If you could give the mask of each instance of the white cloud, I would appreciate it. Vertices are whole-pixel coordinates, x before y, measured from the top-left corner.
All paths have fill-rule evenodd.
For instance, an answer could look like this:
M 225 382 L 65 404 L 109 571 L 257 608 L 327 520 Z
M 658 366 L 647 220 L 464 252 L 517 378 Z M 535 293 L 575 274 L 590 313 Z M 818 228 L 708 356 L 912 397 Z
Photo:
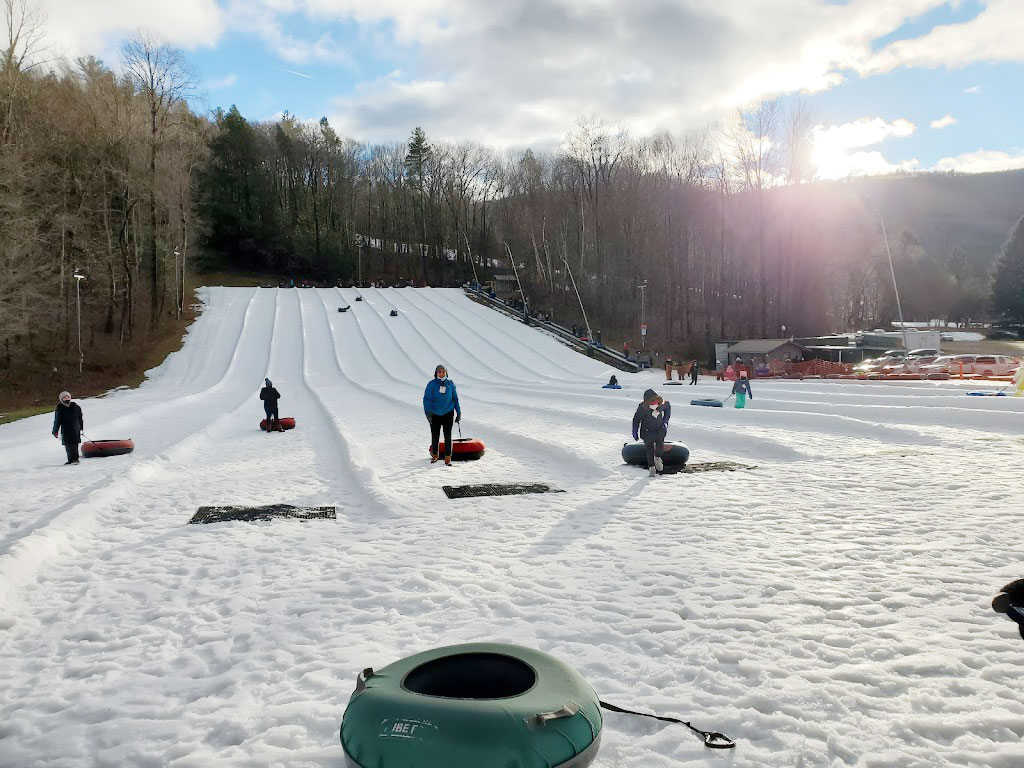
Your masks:
M 286 39 L 289 19 L 303 17 L 325 30 L 338 23 L 358 26 L 359 45 L 401 66 L 403 75 L 381 77 L 336 96 L 333 120 L 341 131 L 360 138 L 404 138 L 413 125 L 421 124 L 431 137 L 474 139 L 497 145 L 521 145 L 536 136 L 549 146 L 563 137 L 579 114 L 599 114 L 638 133 L 653 129 L 677 130 L 701 127 L 742 105 L 779 92 L 818 91 L 835 87 L 852 73 L 881 72 L 927 59 L 923 51 L 887 46 L 877 52 L 873 43 L 932 10 L 948 5 L 949 0 L 852 0 L 844 4 L 827 4 L 814 0 L 746 0 L 742 3 L 724 3 L 719 0 L 632 0 L 627 14 L 615 4 L 590 0 L 417 0 L 228 0 L 249 28 L 258 28 L 272 51 L 290 61 L 328 61 L 342 50 L 331 41 Z M 1005 0 L 992 0 L 984 12 L 998 11 L 979 22 L 950 26 L 973 43 L 957 48 L 957 61 L 973 56 L 985 61 L 992 20 L 1002 18 Z M 349 51 L 344 56 L 357 71 L 361 55 Z M 936 29 L 918 39 L 935 39 Z M 428 93 L 421 84 L 433 83 Z
M 237 83 L 239 79 L 239 75 L 232 73 L 220 78 L 209 81 L 205 84 L 206 89 L 211 90 L 216 90 L 229 87 Z
M 873 175 L 917 169 L 919 164 L 916 158 L 895 163 L 887 160 L 879 150 L 865 151 L 861 148 L 878 144 L 890 138 L 904 138 L 915 133 L 915 125 L 911 122 L 901 118 L 889 123 L 880 118 L 863 118 L 849 123 L 825 127 L 820 125 L 812 128 L 811 159 L 817 170 L 816 178 L 835 179 L 861 175 Z
M 41 6 L 47 17 L 46 42 L 53 53 L 70 59 L 89 54 L 104 58 L 111 65 L 116 65 L 120 43 L 141 29 L 154 31 L 170 44 L 189 50 L 215 45 L 224 29 L 224 17 L 216 0 L 124 0 L 42 0 Z
M 981 86 L 972 86 L 964 89 L 964 93 L 969 94 L 978 94 L 982 91 Z
M 956 171 L 966 173 L 984 173 L 1020 169 L 1024 168 L 1024 149 L 1012 153 L 1001 151 L 978 150 L 974 152 L 944 158 L 938 161 L 932 169 L 936 171 Z
M 890 71 L 898 67 L 936 67 L 955 68 L 978 62 L 1024 61 L 1024 16 L 1020 0 L 986 0 L 983 9 L 973 18 L 965 22 L 938 26 L 922 36 L 893 42 L 873 56 L 859 68 L 859 72 L 871 74 Z
M 941 118 L 931 121 L 930 124 L 931 128 L 938 130 L 952 125 L 957 124 L 958 120 L 949 114 L 947 114 Z

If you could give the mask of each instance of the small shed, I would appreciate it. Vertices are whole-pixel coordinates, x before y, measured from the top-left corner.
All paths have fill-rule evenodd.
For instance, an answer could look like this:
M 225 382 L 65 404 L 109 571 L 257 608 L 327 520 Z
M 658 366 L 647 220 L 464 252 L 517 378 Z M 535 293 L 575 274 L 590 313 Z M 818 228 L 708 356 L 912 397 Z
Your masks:
M 746 364 L 757 364 L 763 361 L 783 361 L 787 359 L 796 360 L 801 359 L 806 351 L 805 347 L 790 339 L 749 339 L 740 341 L 728 347 L 728 364 L 734 363 L 737 357 L 741 357 Z
M 493 279 L 495 292 L 498 297 L 505 298 L 510 297 L 517 292 L 518 288 L 516 279 L 514 275 L 502 274 L 496 274 Z

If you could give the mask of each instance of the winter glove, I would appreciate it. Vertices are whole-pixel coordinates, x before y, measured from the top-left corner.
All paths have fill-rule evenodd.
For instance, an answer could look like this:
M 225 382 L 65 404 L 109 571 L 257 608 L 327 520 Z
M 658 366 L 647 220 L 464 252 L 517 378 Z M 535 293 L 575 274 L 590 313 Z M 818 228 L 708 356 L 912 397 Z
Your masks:
M 455 419 L 455 423 L 460 423 L 461 417 L 461 413 L 459 414 L 457 414 Z
M 52 433 L 55 438 L 58 438 L 58 432 L 54 432 Z

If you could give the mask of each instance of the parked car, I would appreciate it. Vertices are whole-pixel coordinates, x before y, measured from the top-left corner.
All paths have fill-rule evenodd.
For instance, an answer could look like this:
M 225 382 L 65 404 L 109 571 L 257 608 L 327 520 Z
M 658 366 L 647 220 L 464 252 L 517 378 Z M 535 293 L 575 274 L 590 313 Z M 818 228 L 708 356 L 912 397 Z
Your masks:
M 961 374 L 983 376 L 1004 376 L 1011 375 L 1020 367 L 1020 362 L 1013 357 L 1002 355 L 953 355 L 938 358 L 930 364 L 923 367 L 921 372 L 928 373 L 948 373 L 955 376 Z
M 939 356 L 938 354 L 930 355 L 917 355 L 909 354 L 905 359 L 892 361 L 881 368 L 881 373 L 921 373 L 923 368 L 936 360 Z
M 853 368 L 854 372 L 861 373 L 868 373 L 877 372 L 886 366 L 903 359 L 906 354 L 904 350 L 889 350 L 881 356 L 877 358 L 862 361 Z

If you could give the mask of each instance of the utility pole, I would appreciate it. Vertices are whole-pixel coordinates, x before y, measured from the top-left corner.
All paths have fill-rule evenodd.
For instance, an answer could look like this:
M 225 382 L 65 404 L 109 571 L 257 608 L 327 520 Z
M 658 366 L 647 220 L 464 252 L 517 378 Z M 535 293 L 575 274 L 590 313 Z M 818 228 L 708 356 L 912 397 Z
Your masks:
M 593 338 L 586 313 L 577 287 L 568 262 L 564 257 L 563 262 L 570 277 L 573 287 L 578 299 L 583 317 L 587 330 L 587 337 L 590 341 L 588 343 L 593 344 Z
M 503 242 L 504 245 L 512 265 L 517 282 L 519 286 L 519 291 L 523 301 L 524 311 L 524 323 L 528 323 L 528 306 L 527 299 L 523 290 L 516 265 L 507 242 Z
M 890 247 L 889 247 L 884 220 L 880 213 L 880 217 L 885 245 L 888 257 L 894 287 L 904 344 L 905 354 L 911 352 L 907 337 L 907 333 L 901 306 Z
M 470 263 L 473 270 L 474 280 L 478 286 L 480 285 L 476 271 L 475 267 L 475 263 L 473 258 L 471 249 L 467 234 L 463 231 L 463 236 L 466 243 L 467 252 L 469 256 Z
M 81 319 L 80 286 L 81 281 L 87 278 L 83 275 L 79 274 L 76 269 L 72 276 L 76 279 L 76 294 L 77 314 L 78 336 L 79 362 L 79 370 L 81 374 L 83 370 L 84 358 L 82 348 Z

